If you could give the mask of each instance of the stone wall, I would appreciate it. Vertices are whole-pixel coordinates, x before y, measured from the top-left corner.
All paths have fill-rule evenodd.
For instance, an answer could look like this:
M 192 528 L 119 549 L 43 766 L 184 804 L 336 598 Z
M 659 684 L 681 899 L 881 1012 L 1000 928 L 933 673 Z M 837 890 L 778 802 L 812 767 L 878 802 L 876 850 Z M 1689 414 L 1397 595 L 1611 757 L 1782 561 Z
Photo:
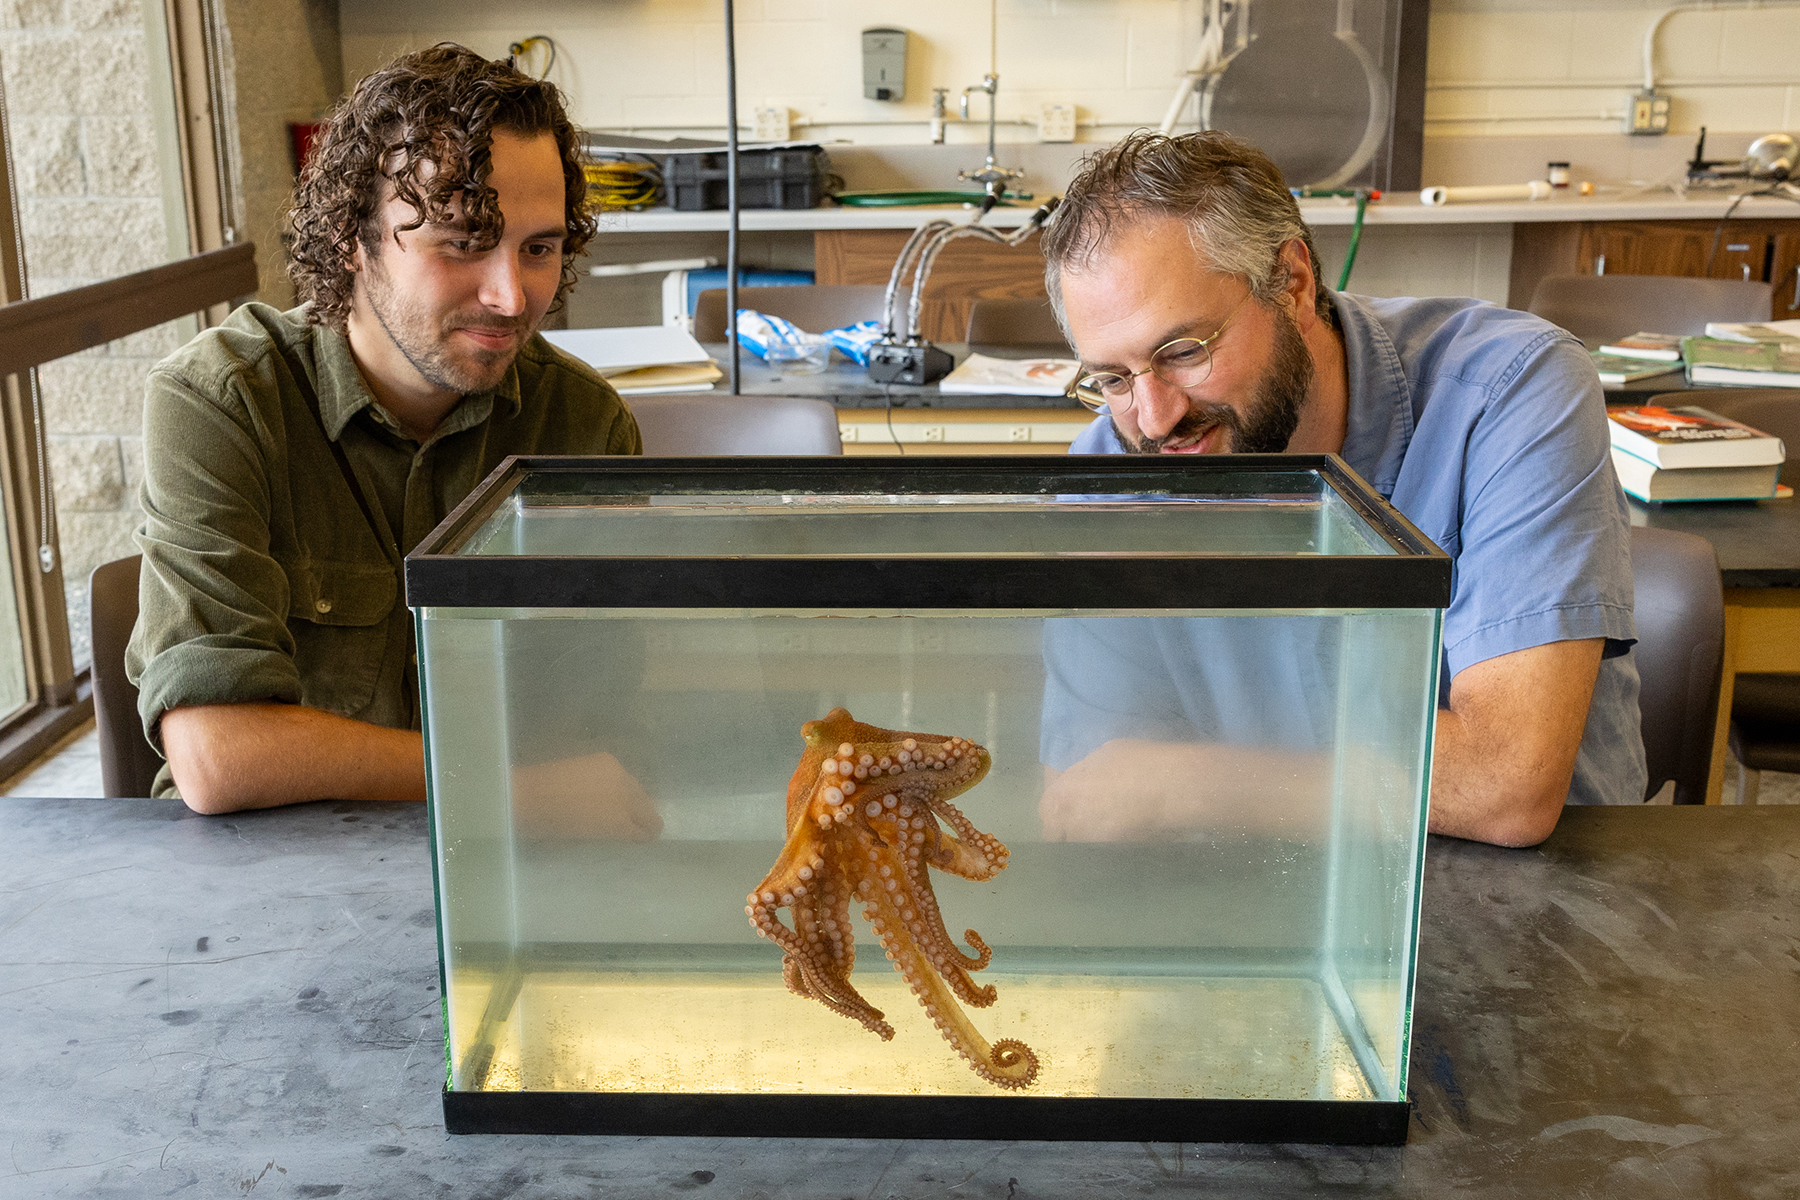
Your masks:
M 30 295 L 44 295 L 154 266 L 170 259 L 149 80 L 149 49 L 141 0 L 0 0 L 0 60 L 8 102 Z M 93 566 L 136 551 L 130 536 L 140 520 L 135 489 L 141 461 L 141 397 L 148 367 L 180 344 L 185 331 L 178 325 L 156 329 L 46 365 L 40 372 L 63 559 L 78 661 L 85 660 L 85 585 Z
M 286 257 L 282 242 L 283 223 L 294 183 L 294 167 L 288 123 L 311 121 L 322 115 L 344 90 L 337 0 L 223 0 L 235 67 L 236 112 L 242 161 L 245 236 L 257 243 L 260 280 L 259 299 L 282 309 L 293 305 L 294 293 L 285 273 Z

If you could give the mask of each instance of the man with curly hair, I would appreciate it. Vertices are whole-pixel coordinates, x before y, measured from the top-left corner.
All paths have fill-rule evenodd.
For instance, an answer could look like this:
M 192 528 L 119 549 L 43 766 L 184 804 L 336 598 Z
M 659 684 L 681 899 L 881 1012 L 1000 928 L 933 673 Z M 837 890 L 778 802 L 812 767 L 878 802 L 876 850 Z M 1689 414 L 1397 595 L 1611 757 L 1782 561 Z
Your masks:
M 146 399 L 140 616 L 126 657 L 147 734 L 168 759 L 154 789 L 206 814 L 321 799 L 424 799 L 417 655 L 400 570 L 405 555 L 508 454 L 642 452 L 634 418 L 598 373 L 554 349 L 535 332 L 574 278 L 573 261 L 593 235 L 576 133 L 553 86 L 449 44 L 400 58 L 365 78 L 337 107 L 296 189 L 291 274 L 304 304 L 288 312 L 248 303 L 153 369 Z M 653 834 L 657 817 L 616 761 L 604 755 L 562 769 L 551 790 L 577 778 L 621 798 L 608 817 L 626 834 Z

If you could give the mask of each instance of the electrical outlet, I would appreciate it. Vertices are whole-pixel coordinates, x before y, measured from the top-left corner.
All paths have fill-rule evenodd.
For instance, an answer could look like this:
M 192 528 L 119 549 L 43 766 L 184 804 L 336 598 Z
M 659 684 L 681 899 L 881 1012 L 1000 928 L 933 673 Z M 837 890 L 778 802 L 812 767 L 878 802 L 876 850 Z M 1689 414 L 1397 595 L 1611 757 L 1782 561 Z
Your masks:
M 945 442 L 945 428 L 940 425 L 928 425 L 923 427 L 923 440 L 927 442 Z
M 839 426 L 840 441 L 844 443 L 855 443 L 858 439 L 858 427 L 854 425 L 845 424 Z
M 778 142 L 790 140 L 790 119 L 789 110 L 784 106 L 777 107 L 760 107 L 754 110 L 753 140 L 757 142 Z
M 1038 141 L 1045 143 L 1067 143 L 1076 141 L 1077 111 L 1073 101 L 1056 101 L 1042 103 L 1038 125 Z
M 1656 136 L 1667 133 L 1669 126 L 1671 101 L 1668 92 L 1652 89 L 1641 89 L 1632 95 L 1628 104 L 1625 123 L 1625 132 L 1634 135 Z
M 1014 443 L 1025 443 L 1031 441 L 1031 430 L 1029 426 L 1012 426 L 1009 432 L 1009 440 Z

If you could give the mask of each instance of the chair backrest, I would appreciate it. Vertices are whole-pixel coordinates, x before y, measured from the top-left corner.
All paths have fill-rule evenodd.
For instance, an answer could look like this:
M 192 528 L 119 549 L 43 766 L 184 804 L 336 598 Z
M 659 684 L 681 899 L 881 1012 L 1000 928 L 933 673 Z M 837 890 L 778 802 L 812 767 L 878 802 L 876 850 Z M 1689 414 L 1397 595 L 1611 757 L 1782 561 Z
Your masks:
M 816 333 L 865 320 L 880 320 L 884 317 L 885 285 L 797 285 L 769 287 L 740 287 L 738 294 L 739 307 L 787 319 L 803 330 Z M 692 332 L 700 342 L 720 342 L 726 340 L 726 289 L 707 289 L 698 294 Z
M 1605 275 L 1557 275 L 1540 280 L 1527 310 L 1561 327 L 1593 346 L 1641 331 L 1683 335 L 1703 334 L 1706 322 L 1766 322 L 1771 316 L 1771 285 L 1766 282 L 1667 276 Z
M 972 345 L 986 345 L 1039 348 L 1062 357 L 1075 357 L 1056 321 L 1053 309 L 1047 297 L 1020 299 L 1012 298 L 976 299 L 971 305 L 965 340 Z
M 91 677 L 104 796 L 111 798 L 148 797 L 162 760 L 146 739 L 138 711 L 138 689 L 125 676 L 124 655 L 138 614 L 138 589 L 142 555 L 108 562 L 94 569 L 89 579 L 92 662 Z
M 1631 528 L 1631 552 L 1638 640 L 1632 652 L 1640 675 L 1641 727 L 1649 773 L 1646 800 L 1670 780 L 1674 780 L 1676 804 L 1704 803 L 1719 694 L 1723 647 L 1723 602 L 1720 575 L 1712 544 L 1696 535 L 1645 527 Z
M 838 455 L 843 453 L 836 410 L 830 403 L 819 399 L 773 396 L 724 396 L 697 394 L 635 396 L 627 400 L 642 432 L 646 456 L 723 455 Z
M 1697 405 L 1780 438 L 1785 443 L 1786 461 L 1780 480 L 1792 486 L 1800 484 L 1800 389 L 1782 388 L 1719 388 L 1660 394 L 1651 398 L 1650 403 L 1669 406 Z

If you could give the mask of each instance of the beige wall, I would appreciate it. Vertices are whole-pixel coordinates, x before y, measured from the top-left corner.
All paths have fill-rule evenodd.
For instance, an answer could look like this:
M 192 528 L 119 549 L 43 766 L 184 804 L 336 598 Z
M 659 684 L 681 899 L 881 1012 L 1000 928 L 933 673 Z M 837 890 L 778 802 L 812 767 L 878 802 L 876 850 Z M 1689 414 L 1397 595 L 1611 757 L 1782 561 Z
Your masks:
M 352 81 L 394 53 L 447 37 L 497 57 L 527 33 L 548 33 L 564 44 L 553 78 L 569 92 L 578 122 L 599 128 L 659 130 L 720 128 L 723 110 L 722 30 L 716 0 L 596 3 L 585 0 L 546 0 L 500 5 L 483 0 L 342 0 L 345 73 Z M 976 0 L 743 0 L 737 6 L 741 106 L 786 106 L 806 137 L 844 137 L 860 143 L 924 142 L 931 87 L 977 84 L 989 64 L 987 6 Z M 1427 137 L 1609 135 L 1620 138 L 1626 94 L 1641 84 L 1641 42 L 1652 19 L 1671 5 L 1660 0 L 1432 0 L 1428 66 Z M 1126 129 L 1160 122 L 1175 76 L 1192 52 L 1201 9 L 1197 0 L 1006 0 L 1000 5 L 998 51 L 1004 141 L 1032 141 L 1037 110 L 1045 100 L 1074 100 L 1085 123 L 1082 140 L 1111 140 Z M 1677 13 L 1664 23 L 1659 43 L 1659 76 L 1674 94 L 1673 133 L 1681 141 L 1702 123 L 1714 131 L 1752 133 L 1800 127 L 1800 72 L 1793 66 L 1800 41 L 1800 5 L 1768 0 L 1762 6 Z M 907 99 L 899 105 L 862 99 L 858 31 L 874 24 L 895 24 L 912 30 Z M 952 123 L 951 140 L 972 143 L 986 131 Z M 975 114 L 985 114 L 985 98 L 974 98 Z
M 293 290 L 285 275 L 282 226 L 295 177 L 288 123 L 316 120 L 343 91 L 343 74 L 336 0 L 223 0 L 230 35 L 242 172 L 245 236 L 257 243 L 261 300 L 284 309 L 294 304 Z

